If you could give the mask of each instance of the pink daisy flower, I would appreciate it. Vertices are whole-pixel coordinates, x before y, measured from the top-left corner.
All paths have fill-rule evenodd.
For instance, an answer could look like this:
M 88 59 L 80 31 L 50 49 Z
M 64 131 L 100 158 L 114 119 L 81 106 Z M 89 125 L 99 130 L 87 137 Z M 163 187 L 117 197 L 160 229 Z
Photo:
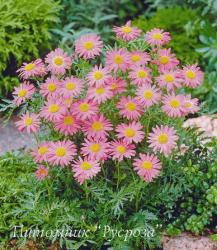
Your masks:
M 120 27 L 114 26 L 113 30 L 116 34 L 117 38 L 119 38 L 126 41 L 132 41 L 138 38 L 140 35 L 142 31 L 139 29 L 135 27 L 132 27 L 131 25 L 131 21 L 128 21 L 125 25 Z
M 62 49 L 58 48 L 53 51 L 52 51 L 46 56 L 45 61 L 48 65 L 47 67 L 52 73 L 56 75 L 60 75 L 64 74 L 67 69 L 70 69 L 72 63 L 71 59 Z
M 105 160 L 107 157 L 108 159 L 108 149 L 109 145 L 105 140 L 99 139 L 91 139 L 89 140 L 85 139 L 85 141 L 82 145 L 81 149 L 81 153 L 83 156 L 87 156 L 91 159 L 100 160 Z
M 30 63 L 23 63 L 22 67 L 16 71 L 18 72 L 20 77 L 24 79 L 27 79 L 31 77 L 36 77 L 41 75 L 42 73 L 42 69 L 46 68 L 45 67 L 41 59 L 38 59 Z
M 173 127 L 165 126 L 161 126 L 163 125 L 159 126 L 161 127 L 157 126 L 151 130 L 153 131 L 150 133 L 148 138 L 149 146 L 150 147 L 152 148 L 154 152 L 158 152 L 159 151 L 167 156 L 169 155 L 176 146 L 176 142 L 178 139 L 178 137 L 174 128 Z
M 47 158 L 48 162 L 53 165 L 59 165 L 62 167 L 66 166 L 67 165 L 72 161 L 73 157 L 77 154 L 76 150 L 76 146 L 70 141 L 68 140 L 64 140 L 66 141 L 62 141 L 52 142 L 50 144 L 50 149 Z
M 137 50 L 139 51 L 134 51 L 130 52 L 130 63 L 131 67 L 134 66 L 139 66 L 149 64 L 147 63 L 151 60 L 149 54 L 146 52 L 141 51 Z
M 47 98 L 53 97 L 58 95 L 60 88 L 60 81 L 55 77 L 50 77 L 52 78 L 47 78 L 45 82 L 46 83 L 43 83 L 40 87 L 40 93 L 45 97 L 49 97 Z
M 180 62 L 176 59 L 175 54 L 171 53 L 171 49 L 170 48 L 168 49 L 160 49 L 158 52 L 158 59 L 155 61 L 153 62 L 156 63 L 159 67 L 159 71 L 173 70 L 179 63 Z
M 127 143 L 123 140 L 117 140 L 110 142 L 110 152 L 109 152 L 112 157 L 113 160 L 118 160 L 119 162 L 123 160 L 125 158 L 130 158 L 134 156 L 135 156 L 136 152 L 135 151 L 135 145 L 133 144 L 129 144 Z
M 49 121 L 55 121 L 61 119 L 65 113 L 66 111 L 66 106 L 64 106 L 61 100 L 57 98 L 49 98 L 45 103 L 45 105 L 41 108 L 40 115 L 43 119 L 44 118 Z
M 49 151 L 49 142 L 43 142 L 39 144 L 37 148 L 32 151 L 32 155 L 34 159 L 34 161 L 38 163 L 42 163 L 43 161 L 47 161 L 47 155 Z
M 103 43 L 101 39 L 98 35 L 94 34 L 89 34 L 81 36 L 79 39 L 78 38 L 75 42 L 75 51 L 79 56 L 84 58 L 85 59 L 93 59 L 101 53 L 103 47 Z
M 180 77 L 180 71 L 176 70 L 174 71 L 170 70 L 172 71 L 163 71 L 160 76 L 156 77 L 155 79 L 160 87 L 166 87 L 168 91 L 174 91 L 175 88 L 180 88 L 181 86 L 182 79 Z
M 129 53 L 126 49 L 122 48 L 118 50 L 114 49 L 106 53 L 106 67 L 110 70 L 114 70 L 112 71 L 116 72 L 119 70 L 123 71 L 124 72 L 129 68 L 130 62 L 130 57 Z
M 136 94 L 138 99 L 142 104 L 143 105 L 147 108 L 159 102 L 159 101 L 161 97 L 161 93 L 159 89 L 154 86 L 152 86 L 149 84 L 145 84 L 138 88 Z
M 38 167 L 35 174 L 36 174 L 36 176 L 37 180 L 41 180 L 45 179 L 48 175 L 48 170 L 45 166 L 41 165 L 39 166 Z
M 167 44 L 171 39 L 169 32 L 164 32 L 164 30 L 163 29 L 159 29 L 155 28 L 145 34 L 145 41 L 149 44 L 153 46 L 161 46 Z
M 61 84 L 60 94 L 65 98 L 72 98 L 80 95 L 83 87 L 83 83 L 82 80 L 73 76 L 69 77 L 65 78 L 66 79 L 62 81 Z
M 180 117 L 182 116 L 185 109 L 183 105 L 183 101 L 184 101 L 183 95 L 179 95 L 171 94 L 172 95 L 167 95 L 163 97 L 163 103 L 162 110 L 170 117 Z
M 107 100 L 112 98 L 113 97 L 113 93 L 109 86 L 107 85 L 100 85 L 102 86 L 98 85 L 100 86 L 89 88 L 89 89 L 87 93 L 87 97 L 88 99 L 92 99 L 95 102 L 99 104 L 105 102 Z
M 27 133 L 35 133 L 39 130 L 40 126 L 40 122 L 39 115 L 37 115 L 34 113 L 30 114 L 28 111 L 27 113 L 22 115 L 20 120 L 15 123 L 19 131 L 23 132 L 25 129 Z
M 109 131 L 113 130 L 111 122 L 105 118 L 102 114 L 97 115 L 93 116 L 87 121 L 85 123 L 84 121 L 83 130 L 85 134 L 88 138 L 101 139 L 105 139 L 108 134 Z
M 109 75 L 109 71 L 105 68 L 104 68 L 100 65 L 101 66 L 96 66 L 88 73 L 87 78 L 87 82 L 88 86 L 97 86 L 97 87 L 103 84 L 108 80 L 110 76 Z
M 109 77 L 107 81 L 106 82 L 106 86 L 107 84 L 113 93 L 113 95 L 120 94 L 124 92 L 125 92 L 126 88 L 126 82 L 121 78 Z
M 79 130 L 81 126 L 80 122 L 75 115 L 73 115 L 69 112 L 67 111 L 61 118 L 55 121 L 54 122 L 54 129 L 58 131 L 66 136 L 75 134 Z
M 72 114 L 73 114 L 79 118 L 77 119 L 85 120 L 90 118 L 96 114 L 97 114 L 98 110 L 98 108 L 97 104 L 92 102 L 92 101 L 87 99 L 83 99 L 73 103 L 72 106 L 71 110 Z
M 185 66 L 181 72 L 181 75 L 184 81 L 184 84 L 188 87 L 195 88 L 202 84 L 203 80 L 204 74 L 200 69 L 197 64 L 193 64 L 195 65 Z
M 133 82 L 135 84 L 138 86 L 140 86 L 147 83 L 151 83 L 151 77 L 150 72 L 152 71 L 148 68 L 141 66 L 137 66 L 132 68 L 129 74 L 129 77 Z
M 79 183 L 81 185 L 83 184 L 85 180 L 87 180 L 91 179 L 98 174 L 101 170 L 99 162 L 96 160 L 90 159 L 87 157 L 86 156 L 83 160 L 80 156 L 78 160 L 73 162 L 72 167 L 72 171 L 74 172 L 74 176 L 75 178 Z
M 141 104 L 138 100 L 137 98 L 133 98 L 129 96 L 127 97 L 121 97 L 121 98 L 117 105 L 117 108 L 120 109 L 120 114 L 124 117 L 130 120 L 138 120 L 138 118 L 142 115 L 143 111 Z
M 199 110 L 199 100 L 196 98 L 194 98 L 192 99 L 190 94 L 186 96 L 182 96 L 184 97 L 183 103 L 184 109 L 185 107 L 184 115 L 197 113 Z
M 35 91 L 35 89 L 34 85 L 27 83 L 29 82 L 25 82 L 21 84 L 19 85 L 21 86 L 15 87 L 14 88 L 14 92 L 12 93 L 14 98 L 13 103 L 18 106 L 24 102 L 28 99 L 32 99 L 31 98 Z
M 135 170 L 138 174 L 140 176 L 147 182 L 150 182 L 156 177 L 160 174 L 161 164 L 159 160 L 155 155 L 151 154 L 141 154 L 140 152 L 138 159 L 135 159 L 133 165 Z
M 136 143 L 141 142 L 144 138 L 143 126 L 138 122 L 133 121 L 132 123 L 128 124 L 123 123 L 118 125 L 116 129 L 117 135 L 117 137 L 122 139 L 125 141 L 123 142 L 130 143 L 134 142 Z

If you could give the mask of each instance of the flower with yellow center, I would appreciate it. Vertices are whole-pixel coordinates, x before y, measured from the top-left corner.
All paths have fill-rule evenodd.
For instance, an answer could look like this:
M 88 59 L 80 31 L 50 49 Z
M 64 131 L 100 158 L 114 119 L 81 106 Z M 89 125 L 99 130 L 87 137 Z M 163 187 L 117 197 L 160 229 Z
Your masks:
M 118 87 L 119 86 L 115 83 L 112 83 L 111 86 L 111 90 L 116 90 Z
M 95 47 L 94 46 L 93 42 L 89 41 L 88 41 L 83 44 L 85 45 L 83 45 L 86 50 L 91 50 Z
M 121 154 L 124 154 L 126 152 L 126 148 L 122 145 L 120 145 L 116 147 L 116 151 Z
M 194 72 L 191 70 L 187 70 L 186 73 L 186 77 L 190 79 L 194 79 L 196 76 L 195 72 Z
M 72 116 L 65 116 L 64 119 L 64 124 L 67 125 L 72 125 L 74 122 L 74 120 Z
M 127 137 L 134 137 L 136 133 L 134 132 L 136 131 L 131 128 L 127 128 L 126 130 L 125 128 L 124 135 Z
M 79 105 L 79 108 L 81 112 L 85 112 L 89 111 L 90 107 L 91 106 L 87 103 L 83 103 Z
M 172 108 L 179 108 L 181 105 L 180 101 L 174 98 L 174 99 L 171 100 L 170 103 L 169 103 Z
M 163 37 L 164 36 L 160 33 L 154 33 L 152 36 L 153 39 L 157 40 L 161 40 Z
M 137 62 L 141 60 L 141 57 L 138 55 L 136 54 L 131 56 L 131 60 L 134 62 Z
M 125 106 L 127 110 L 131 111 L 135 111 L 136 109 L 136 104 L 132 102 L 128 102 Z
M 53 105 L 50 105 L 48 110 L 49 110 L 50 113 L 54 113 L 58 112 L 60 108 L 59 105 L 55 104 L 51 104 Z
M 90 146 L 90 150 L 95 153 L 99 152 L 101 148 L 100 144 L 96 143 L 95 143 Z
M 58 147 L 55 151 L 55 155 L 59 157 L 64 157 L 65 156 L 67 152 L 65 148 L 63 147 Z
M 29 117 L 27 118 L 26 118 L 24 122 L 26 126 L 28 126 L 32 125 L 33 121 L 34 120 L 30 117 Z
M 124 26 L 123 25 L 122 30 L 124 33 L 128 34 L 132 32 L 132 28 L 128 26 Z
M 102 123 L 97 121 L 92 124 L 92 129 L 95 131 L 99 131 L 103 130 L 104 127 Z
M 97 95 L 101 95 L 105 93 L 105 89 L 102 87 L 98 87 L 100 88 L 97 88 L 95 92 L 96 92 Z
M 101 80 L 102 79 L 104 75 L 103 72 L 99 71 L 96 71 L 93 76 L 95 80 Z
M 168 56 L 160 56 L 159 61 L 160 59 L 160 63 L 164 65 L 168 63 L 169 63 L 170 59 Z
M 142 78 L 143 79 L 147 77 L 147 72 L 143 70 L 139 70 L 137 73 L 137 77 Z
M 64 61 L 63 62 L 63 58 L 59 56 L 58 56 L 54 58 L 54 61 L 53 61 L 56 66 L 62 66 Z
M 151 100 L 154 94 L 153 95 L 153 91 L 149 90 L 147 90 L 143 92 L 143 95 L 146 100 Z
M 26 71 L 30 71 L 34 69 L 35 68 L 35 64 L 34 63 L 30 63 L 25 65 L 25 69 Z
M 54 92 L 56 89 L 56 85 L 53 83 L 49 83 L 47 86 L 47 88 L 49 91 L 50 92 Z
M 47 153 L 48 151 L 48 147 L 44 146 L 42 146 L 38 148 L 38 153 L 41 155 L 43 155 Z
M 153 165 L 151 161 L 145 161 L 142 163 L 142 167 L 147 170 L 151 170 L 153 166 Z
M 27 95 L 28 91 L 25 89 L 21 89 L 20 91 L 19 89 L 18 96 L 21 97 L 25 97 Z
M 172 83 L 174 80 L 174 76 L 172 74 L 168 74 L 164 76 L 164 80 L 169 83 Z
M 82 162 L 80 166 L 82 170 L 85 170 L 86 171 L 91 169 L 92 167 L 92 166 L 89 162 L 85 161 L 83 162 Z
M 158 135 L 157 140 L 159 144 L 166 144 L 168 142 L 169 138 L 167 134 L 163 133 L 162 133 Z
M 41 168 L 38 170 L 38 174 L 41 176 L 46 176 L 47 174 L 47 169 L 43 168 Z
M 123 60 L 122 56 L 118 55 L 117 54 L 114 58 L 114 62 L 119 65 L 120 64 L 124 63 L 123 62 Z
M 66 85 L 66 89 L 70 91 L 75 89 L 75 85 L 76 87 L 75 83 L 71 82 L 67 82 Z

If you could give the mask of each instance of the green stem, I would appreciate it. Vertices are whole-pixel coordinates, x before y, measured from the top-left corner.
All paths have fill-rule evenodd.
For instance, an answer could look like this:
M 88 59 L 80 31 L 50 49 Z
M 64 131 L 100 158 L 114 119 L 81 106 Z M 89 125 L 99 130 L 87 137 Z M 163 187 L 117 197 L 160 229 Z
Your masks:
M 118 161 L 117 166 L 117 189 L 118 189 L 120 182 L 120 165 Z
M 85 181 L 84 184 L 84 186 L 86 198 L 88 201 L 88 190 L 87 181 Z

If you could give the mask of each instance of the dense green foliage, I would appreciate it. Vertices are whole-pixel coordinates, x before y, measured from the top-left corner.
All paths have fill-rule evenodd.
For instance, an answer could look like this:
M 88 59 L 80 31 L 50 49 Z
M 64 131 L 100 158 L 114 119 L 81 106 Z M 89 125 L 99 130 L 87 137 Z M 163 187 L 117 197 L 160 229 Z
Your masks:
M 1 57 L 0 64 L 0 80 L 5 76 L 11 75 L 15 75 L 15 71 L 17 67 L 21 62 L 26 61 L 38 56 L 39 52 L 50 47 L 50 43 L 49 42 L 51 38 L 49 28 L 58 21 L 57 15 L 60 9 L 59 3 L 52 0 L 6 0 L 0 0 L 0 53 Z M 14 81 L 11 81 L 10 87 L 5 84 L 5 80 L 1 80 L 0 87 L 0 95 L 5 91 L 11 90 Z

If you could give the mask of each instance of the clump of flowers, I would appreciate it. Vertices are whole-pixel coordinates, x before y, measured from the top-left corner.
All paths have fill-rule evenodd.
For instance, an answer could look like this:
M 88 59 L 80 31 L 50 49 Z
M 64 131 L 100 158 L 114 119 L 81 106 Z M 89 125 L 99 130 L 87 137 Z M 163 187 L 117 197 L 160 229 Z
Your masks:
M 97 176 L 102 176 L 106 179 L 106 172 L 112 173 L 117 171 L 117 178 L 119 184 L 121 172 L 125 172 L 127 167 L 129 171 L 138 176 L 145 182 L 151 182 L 161 174 L 164 168 L 164 159 L 176 155 L 180 148 L 180 121 L 184 120 L 184 117 L 199 110 L 198 100 L 185 93 L 185 88 L 197 88 L 203 81 L 203 74 L 197 64 L 181 66 L 180 62 L 170 48 L 162 47 L 168 44 L 171 38 L 169 33 L 159 29 L 154 29 L 144 34 L 137 28 L 132 26 L 131 22 L 127 22 L 123 27 L 113 27 L 117 38 L 113 48 L 103 45 L 103 39 L 96 34 L 89 34 L 81 36 L 75 43 L 73 56 L 69 55 L 60 48 L 49 53 L 46 57 L 44 62 L 40 59 L 30 63 L 25 63 L 18 71 L 24 82 L 14 90 L 14 105 L 19 106 L 25 104 L 26 111 L 17 123 L 18 130 L 34 134 L 37 138 L 37 145 L 32 151 L 32 155 L 38 167 L 36 173 L 37 180 L 42 180 L 48 176 L 51 168 L 55 166 L 70 169 L 76 181 L 81 184 Z M 46 131 L 41 137 L 41 130 Z M 121 166 L 125 167 L 120 171 Z

